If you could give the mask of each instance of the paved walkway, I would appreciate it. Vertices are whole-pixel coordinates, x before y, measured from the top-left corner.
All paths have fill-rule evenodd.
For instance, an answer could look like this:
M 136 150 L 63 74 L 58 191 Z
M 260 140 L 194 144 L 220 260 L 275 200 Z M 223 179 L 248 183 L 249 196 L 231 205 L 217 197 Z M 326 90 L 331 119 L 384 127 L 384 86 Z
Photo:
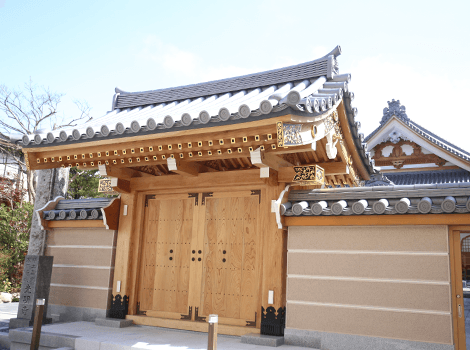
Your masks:
M 90 322 L 75 322 L 73 323 L 67 323 L 48 325 L 43 325 L 42 332 L 47 332 L 79 336 L 76 343 L 76 350 L 95 349 L 106 350 L 110 349 L 123 350 L 145 349 L 166 350 L 176 349 L 187 350 L 202 350 L 207 349 L 207 333 L 185 331 L 162 328 L 142 326 L 134 326 L 126 328 L 117 329 L 106 327 L 98 326 Z M 222 335 L 218 335 L 218 349 L 221 350 L 225 349 L 230 350 L 240 349 L 241 350 L 267 350 L 267 347 L 241 343 L 239 337 L 235 337 Z M 16 318 L 18 303 L 15 303 L 6 303 L 0 304 L 0 328 L 7 326 L 10 318 Z M 464 298 L 467 349 L 470 349 L 470 298 Z M 284 345 L 278 348 L 281 350 L 295 350 L 312 349 L 292 346 Z
M 17 312 L 19 303 L 17 302 L 13 302 L 15 303 L 0 303 L 0 323 L 4 322 L 8 323 L 11 318 L 15 318 L 17 316 Z
M 208 336 L 207 333 L 196 332 L 146 326 L 134 326 L 123 328 L 114 328 L 95 325 L 93 322 L 77 322 L 47 325 L 42 326 L 42 332 L 75 336 L 80 337 L 75 340 L 75 350 L 82 350 L 96 349 L 105 350 L 133 350 L 137 349 L 156 350 L 170 350 L 174 349 L 183 350 L 203 350 L 207 349 Z M 241 337 L 221 335 L 219 333 L 216 347 L 220 350 L 266 350 L 270 347 L 241 343 Z M 306 348 L 294 346 L 283 345 L 277 348 L 283 350 L 313 350 L 310 348 Z

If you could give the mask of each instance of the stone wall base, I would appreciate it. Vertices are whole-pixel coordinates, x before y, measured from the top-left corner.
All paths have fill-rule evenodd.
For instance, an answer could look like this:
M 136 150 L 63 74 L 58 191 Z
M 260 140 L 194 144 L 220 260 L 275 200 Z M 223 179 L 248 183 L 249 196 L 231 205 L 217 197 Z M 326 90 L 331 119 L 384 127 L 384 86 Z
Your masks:
M 83 321 L 94 322 L 98 318 L 106 318 L 107 314 L 107 310 L 101 309 L 79 307 L 50 304 L 49 303 L 48 310 L 48 317 L 52 318 L 54 323 L 57 322 L 64 322 Z
M 342 349 L 355 350 L 394 350 L 398 349 L 403 350 L 454 350 L 454 345 L 421 342 L 384 338 L 343 334 L 302 330 L 290 328 L 286 328 L 284 332 L 284 343 L 287 345 L 293 345 L 325 350 L 338 350 Z

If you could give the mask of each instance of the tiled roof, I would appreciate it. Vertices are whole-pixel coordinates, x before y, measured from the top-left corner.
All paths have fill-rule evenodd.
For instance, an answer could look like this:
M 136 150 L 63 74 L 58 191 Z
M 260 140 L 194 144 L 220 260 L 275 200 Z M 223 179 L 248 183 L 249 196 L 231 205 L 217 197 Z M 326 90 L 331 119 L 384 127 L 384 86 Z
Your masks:
M 54 130 L 33 135 L 23 135 L 21 141 L 24 147 L 44 147 L 65 143 L 80 143 L 108 138 L 124 137 L 172 131 L 176 128 L 185 129 L 207 127 L 212 123 L 236 123 L 271 117 L 279 113 L 286 114 L 293 111 L 300 115 L 313 116 L 321 116 L 333 108 L 343 99 L 343 95 L 349 96 L 348 90 L 349 74 L 337 75 L 338 69 L 336 58 L 342 50 L 338 47 L 324 57 L 307 63 L 271 71 L 205 83 L 145 92 L 128 93 L 118 90 L 114 97 L 112 111 L 97 119 L 73 128 Z M 347 106 L 354 113 L 352 106 Z
M 465 160 L 470 161 L 470 153 L 456 146 L 431 132 L 411 120 L 406 114 L 406 108 L 400 104 L 400 101 L 392 99 L 392 102 L 388 101 L 389 108 L 384 108 L 384 114 L 380 122 L 380 126 L 365 138 L 365 142 L 368 142 L 393 116 L 400 120 L 418 134 L 429 140 L 429 141 L 443 149 Z
M 48 221 L 57 220 L 103 220 L 103 214 L 101 209 L 109 205 L 114 198 L 94 198 L 92 199 L 64 200 L 60 200 L 55 207 L 54 210 L 44 211 L 43 214 L 43 219 Z
M 400 186 L 396 185 L 388 186 L 345 188 L 312 190 L 297 190 L 289 192 L 288 202 L 281 205 L 280 215 L 291 216 L 313 216 L 350 215 L 413 214 L 470 213 L 470 181 L 465 183 L 452 184 L 416 185 Z
M 385 176 L 396 185 L 432 184 L 455 183 L 470 182 L 470 172 L 462 169 L 457 169 L 453 170 L 431 171 L 404 172 L 394 173 L 384 173 Z

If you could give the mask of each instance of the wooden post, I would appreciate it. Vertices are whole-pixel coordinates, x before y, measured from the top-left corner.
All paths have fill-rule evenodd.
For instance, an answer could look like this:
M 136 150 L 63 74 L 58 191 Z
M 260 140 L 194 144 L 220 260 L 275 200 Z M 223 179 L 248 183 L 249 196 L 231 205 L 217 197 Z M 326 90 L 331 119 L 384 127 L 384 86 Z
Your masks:
M 217 340 L 218 320 L 218 315 L 212 314 L 209 317 L 208 344 L 208 350 L 217 350 Z
M 30 350 L 38 350 L 39 346 L 40 338 L 42 323 L 45 300 L 46 299 L 37 299 L 36 303 L 36 307 L 34 320 L 32 336 Z

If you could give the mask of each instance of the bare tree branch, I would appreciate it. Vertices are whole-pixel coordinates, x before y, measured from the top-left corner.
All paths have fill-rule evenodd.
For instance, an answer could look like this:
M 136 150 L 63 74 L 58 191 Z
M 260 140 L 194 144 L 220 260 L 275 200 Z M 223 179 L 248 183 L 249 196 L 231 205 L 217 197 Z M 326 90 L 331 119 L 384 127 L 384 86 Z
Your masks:
M 26 171 L 26 163 L 20 146 L 10 142 L 8 135 L 11 132 L 30 135 L 36 133 L 42 126 L 44 122 L 49 121 L 53 129 L 69 126 L 75 126 L 79 120 L 87 122 L 93 118 L 90 114 L 91 108 L 85 101 L 73 100 L 79 111 L 78 117 L 64 119 L 59 117 L 59 110 L 58 106 L 61 101 L 63 94 L 51 92 L 49 88 L 43 87 L 38 87 L 31 79 L 24 84 L 23 89 L 10 89 L 4 85 L 0 85 L 0 152 L 5 154 L 9 159 L 14 161 L 27 176 L 29 201 L 34 201 L 35 196 L 34 181 L 34 171 Z

